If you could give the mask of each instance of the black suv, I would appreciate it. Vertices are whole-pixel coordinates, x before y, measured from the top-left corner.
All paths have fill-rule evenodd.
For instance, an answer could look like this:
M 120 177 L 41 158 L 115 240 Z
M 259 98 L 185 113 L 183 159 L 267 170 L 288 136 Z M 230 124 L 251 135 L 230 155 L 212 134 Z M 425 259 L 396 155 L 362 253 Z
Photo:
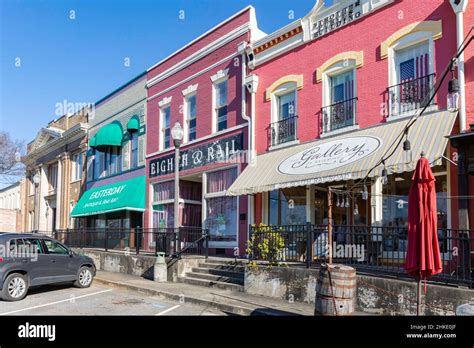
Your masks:
M 96 272 L 96 268 L 93 260 L 89 257 L 76 253 L 58 241 L 46 236 L 30 233 L 0 233 L 0 298 L 7 301 L 18 301 L 25 297 L 30 286 L 36 286 L 55 283 L 73 282 L 74 286 L 81 288 L 90 287 Z

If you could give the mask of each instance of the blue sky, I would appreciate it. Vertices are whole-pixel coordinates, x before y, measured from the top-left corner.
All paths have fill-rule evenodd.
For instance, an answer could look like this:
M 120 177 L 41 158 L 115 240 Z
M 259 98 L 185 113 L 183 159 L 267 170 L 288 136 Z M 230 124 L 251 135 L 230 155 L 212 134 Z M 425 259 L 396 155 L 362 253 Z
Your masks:
M 9 131 L 14 138 L 29 142 L 33 139 L 40 127 L 55 118 L 57 104 L 66 101 L 74 103 L 93 103 L 145 70 L 155 63 L 239 10 L 250 4 L 256 8 L 259 27 L 269 33 L 292 21 L 290 14 L 294 14 L 294 19 L 304 16 L 314 5 L 315 0 L 174 0 L 170 1 L 158 0 L 0 0 L 0 43 L 1 66 L 0 83 L 0 129 Z M 184 19 L 179 18 L 180 11 L 184 11 Z M 125 63 L 127 57 L 130 63 L 128 67 Z

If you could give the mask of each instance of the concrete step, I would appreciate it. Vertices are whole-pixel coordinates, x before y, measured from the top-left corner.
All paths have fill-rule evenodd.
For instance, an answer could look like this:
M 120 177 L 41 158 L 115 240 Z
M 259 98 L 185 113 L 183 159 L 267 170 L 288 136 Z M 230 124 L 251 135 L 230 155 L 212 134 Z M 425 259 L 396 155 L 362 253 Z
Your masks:
M 194 278 L 188 277 L 178 277 L 178 281 L 186 284 L 195 285 L 206 287 L 212 287 L 220 289 L 228 290 L 233 291 L 238 291 L 243 292 L 244 290 L 244 286 L 235 284 L 216 281 L 212 281 L 208 280 Z
M 244 272 L 242 271 L 236 271 L 219 269 L 209 268 L 205 268 L 195 267 L 191 269 L 193 273 L 209 274 L 213 275 L 229 277 L 234 278 L 243 279 L 244 277 Z
M 188 272 L 187 274 L 186 272 L 186 277 L 188 277 L 198 279 L 228 283 L 240 285 L 244 285 L 244 279 L 242 278 L 236 278 L 218 275 L 216 275 L 201 273 Z
M 209 263 L 221 264 L 240 265 L 244 265 L 249 262 L 245 259 L 237 259 L 237 260 L 233 258 L 222 258 L 210 257 L 204 262 Z
M 222 270 L 238 272 L 244 272 L 245 270 L 245 266 L 241 265 L 237 265 L 225 264 L 214 263 L 204 262 L 205 263 L 200 263 L 198 264 L 199 268 L 204 268 Z

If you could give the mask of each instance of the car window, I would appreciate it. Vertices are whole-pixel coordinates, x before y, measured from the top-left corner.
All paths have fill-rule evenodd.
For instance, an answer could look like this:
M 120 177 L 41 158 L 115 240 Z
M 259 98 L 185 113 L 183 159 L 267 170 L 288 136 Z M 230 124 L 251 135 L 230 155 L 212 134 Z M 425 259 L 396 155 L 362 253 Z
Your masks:
M 29 249 L 27 250 L 35 250 L 34 248 L 36 248 L 36 251 L 38 254 L 43 254 L 43 248 L 39 239 L 24 239 L 25 246 Z
M 47 250 L 49 254 L 67 254 L 69 253 L 68 249 L 59 243 L 52 240 L 45 239 L 44 242 L 46 246 Z

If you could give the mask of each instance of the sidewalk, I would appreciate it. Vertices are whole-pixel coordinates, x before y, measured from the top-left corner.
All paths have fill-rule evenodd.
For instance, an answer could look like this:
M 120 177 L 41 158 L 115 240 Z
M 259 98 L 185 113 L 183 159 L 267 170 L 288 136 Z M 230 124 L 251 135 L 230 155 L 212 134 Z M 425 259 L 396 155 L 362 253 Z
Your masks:
M 238 315 L 268 315 L 275 316 L 314 315 L 314 305 L 296 302 L 291 303 L 276 299 L 259 296 L 250 295 L 242 292 L 235 292 L 180 283 L 159 283 L 136 276 L 126 274 L 98 271 L 94 280 L 99 283 L 115 287 L 119 287 L 140 292 L 153 296 L 159 296 L 177 301 L 184 301 L 202 306 L 206 306 L 218 309 L 222 311 Z

